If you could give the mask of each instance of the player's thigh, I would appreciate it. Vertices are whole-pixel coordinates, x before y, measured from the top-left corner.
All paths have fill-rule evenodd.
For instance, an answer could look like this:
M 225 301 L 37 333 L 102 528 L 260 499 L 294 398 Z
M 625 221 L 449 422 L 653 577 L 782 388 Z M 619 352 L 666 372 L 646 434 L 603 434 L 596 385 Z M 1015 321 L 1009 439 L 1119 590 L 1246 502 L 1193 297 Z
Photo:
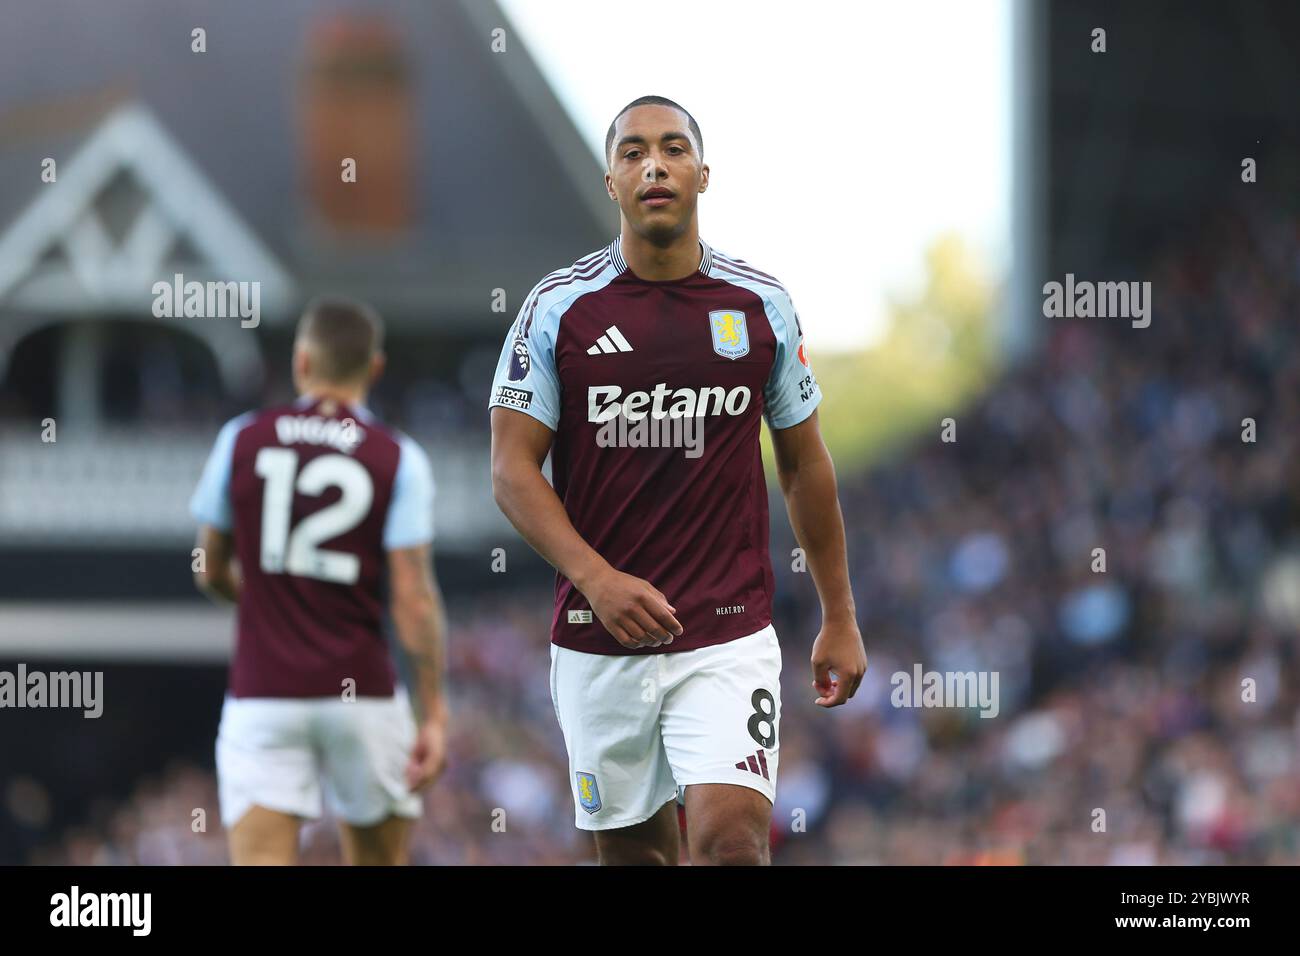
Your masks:
M 409 861 L 408 850 L 410 833 L 414 823 L 414 819 L 393 815 L 376 824 L 369 826 L 359 826 L 346 823 L 340 823 L 340 836 L 344 862 L 350 865 L 377 866 L 406 865 Z
M 598 861 L 602 865 L 677 865 L 680 855 L 680 833 L 676 799 L 666 803 L 651 817 L 641 823 L 619 828 L 596 831 L 594 835 Z
M 580 829 L 598 831 L 629 828 L 649 821 L 676 795 L 676 785 L 663 748 L 659 727 L 660 667 L 654 655 L 597 655 L 552 646 L 551 693 L 569 757 L 569 781 L 574 797 L 575 825 Z
M 685 787 L 685 804 L 687 839 L 691 862 L 696 865 L 765 865 L 770 863 L 770 837 L 772 804 L 764 794 L 752 788 L 730 784 L 695 784 Z
M 232 865 L 292 865 L 297 862 L 299 833 L 301 820 L 295 816 L 255 805 L 248 809 L 228 831 L 228 842 Z
M 416 736 L 416 729 L 407 694 L 400 691 L 389 698 L 360 698 L 354 701 L 333 700 L 320 702 L 314 727 L 314 739 L 319 755 L 325 803 L 339 819 L 354 828 L 372 829 L 394 816 L 409 819 L 419 817 L 423 798 L 408 789 L 405 774 Z

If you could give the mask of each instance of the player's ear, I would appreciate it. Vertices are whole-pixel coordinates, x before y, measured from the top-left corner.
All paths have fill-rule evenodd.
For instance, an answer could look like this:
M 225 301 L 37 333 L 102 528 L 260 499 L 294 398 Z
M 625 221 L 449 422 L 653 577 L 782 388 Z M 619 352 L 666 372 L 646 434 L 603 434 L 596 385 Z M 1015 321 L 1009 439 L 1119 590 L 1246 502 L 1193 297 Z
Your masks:
M 309 349 L 299 340 L 295 343 L 292 360 L 292 367 L 295 384 L 305 383 L 310 377 L 310 358 Z
M 613 179 L 611 173 L 607 171 L 605 175 L 605 183 L 608 196 L 609 195 L 610 199 L 617 202 L 618 198 L 613 183 Z
M 376 382 L 381 378 L 386 367 L 386 356 L 384 352 L 376 352 L 371 359 L 369 377 L 369 383 L 372 384 Z
M 701 168 L 701 182 L 699 192 L 703 192 L 708 188 L 710 168 L 705 163 Z

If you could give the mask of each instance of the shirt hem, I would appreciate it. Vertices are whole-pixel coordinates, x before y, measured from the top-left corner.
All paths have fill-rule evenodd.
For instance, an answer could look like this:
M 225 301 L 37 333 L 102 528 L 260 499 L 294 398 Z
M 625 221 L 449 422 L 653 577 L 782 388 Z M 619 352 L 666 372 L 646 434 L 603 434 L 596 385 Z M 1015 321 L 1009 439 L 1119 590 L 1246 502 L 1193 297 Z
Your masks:
M 671 644 L 635 650 L 630 650 L 621 644 L 611 635 L 607 635 L 610 646 L 609 649 L 596 650 L 589 646 L 589 641 L 551 638 L 550 644 L 569 650 L 605 656 L 643 656 L 659 654 L 682 653 L 723 644 L 749 637 L 771 626 L 773 620 L 768 616 L 755 626 L 734 634 L 730 633 L 680 644 L 676 640 Z

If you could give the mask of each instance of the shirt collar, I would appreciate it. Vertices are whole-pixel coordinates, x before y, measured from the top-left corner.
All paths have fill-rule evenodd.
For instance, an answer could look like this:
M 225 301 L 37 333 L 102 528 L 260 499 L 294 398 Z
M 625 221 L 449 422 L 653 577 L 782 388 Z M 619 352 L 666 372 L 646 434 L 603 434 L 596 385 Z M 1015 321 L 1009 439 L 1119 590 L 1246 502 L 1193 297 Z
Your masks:
M 297 397 L 293 405 L 300 409 L 305 409 L 310 407 L 322 400 L 316 396 L 308 394 Z M 360 404 L 347 406 L 353 411 L 363 420 L 370 421 L 374 419 L 374 414 L 366 405 Z
M 621 234 L 610 245 L 610 251 L 611 259 L 619 274 L 627 271 L 628 267 L 621 251 Z M 701 238 L 699 242 L 701 253 L 701 260 L 698 268 L 698 272 L 707 276 L 712 268 L 712 250 L 708 243 Z

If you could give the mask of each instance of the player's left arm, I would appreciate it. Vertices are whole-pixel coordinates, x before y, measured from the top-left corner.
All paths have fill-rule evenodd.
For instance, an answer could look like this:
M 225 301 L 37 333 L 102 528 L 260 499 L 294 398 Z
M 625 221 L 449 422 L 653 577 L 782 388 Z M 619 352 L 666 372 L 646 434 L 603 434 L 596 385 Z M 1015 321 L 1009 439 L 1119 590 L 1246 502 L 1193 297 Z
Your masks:
M 242 581 L 235 553 L 233 535 L 206 523 L 199 526 L 196 544 L 197 552 L 194 563 L 194 581 L 200 591 L 217 602 L 224 601 L 238 604 Z
M 446 616 L 442 596 L 433 571 L 431 547 L 428 543 L 388 550 L 390 605 L 395 630 L 409 662 L 421 719 L 416 741 L 406 768 L 407 785 L 414 792 L 425 789 L 440 775 L 445 765 L 448 716 L 443 684 L 445 653 Z
M 848 572 L 845 536 L 833 464 L 820 432 L 817 411 L 822 395 L 808 356 L 798 315 L 785 288 L 764 295 L 764 308 L 777 342 L 772 370 L 764 390 L 765 414 L 772 436 L 778 475 L 794 532 L 805 554 L 822 606 L 823 624 L 813 646 L 812 666 L 818 706 L 840 706 L 855 694 L 868 664 L 857 621 Z
M 837 485 L 833 463 L 820 433 L 816 410 L 793 427 L 771 430 L 778 477 L 795 535 L 805 554 L 822 607 L 823 624 L 813 646 L 812 659 L 817 704 L 826 707 L 841 705 L 854 695 L 867 669 L 867 657 L 859 629 L 849 578 L 844 526 L 837 494 Z
M 446 763 L 448 714 L 443 684 L 447 624 L 442 596 L 433 570 L 432 543 L 434 532 L 434 482 L 431 464 L 422 448 L 404 435 L 400 440 L 401 452 L 383 532 L 383 544 L 387 553 L 390 608 L 394 627 L 410 664 L 420 723 L 406 770 L 407 787 L 413 792 L 425 789 L 440 775 Z

